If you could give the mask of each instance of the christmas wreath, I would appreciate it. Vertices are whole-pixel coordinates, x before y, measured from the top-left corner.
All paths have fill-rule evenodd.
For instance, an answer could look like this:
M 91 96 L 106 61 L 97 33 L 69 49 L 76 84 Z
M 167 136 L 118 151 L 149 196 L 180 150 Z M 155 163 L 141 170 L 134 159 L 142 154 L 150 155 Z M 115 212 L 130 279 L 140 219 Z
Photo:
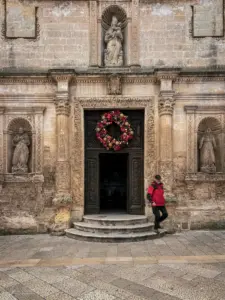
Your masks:
M 103 145 L 107 150 L 112 150 L 117 151 L 121 150 L 124 146 L 128 145 L 128 141 L 132 139 L 134 134 L 134 132 L 129 122 L 128 121 L 128 117 L 126 116 L 118 110 L 114 111 L 107 112 L 102 115 L 102 119 L 101 121 L 97 123 L 96 132 L 96 136 L 97 138 Z M 107 130 L 108 129 L 106 128 L 114 123 L 121 127 L 120 128 L 121 134 L 119 138 L 117 139 L 110 135 Z

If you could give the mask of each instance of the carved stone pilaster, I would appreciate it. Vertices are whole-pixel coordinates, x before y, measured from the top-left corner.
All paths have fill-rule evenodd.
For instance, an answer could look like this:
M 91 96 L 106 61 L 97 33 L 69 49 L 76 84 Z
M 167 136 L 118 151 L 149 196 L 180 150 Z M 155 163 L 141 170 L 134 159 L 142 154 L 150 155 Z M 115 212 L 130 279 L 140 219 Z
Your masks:
M 68 128 L 69 124 L 70 105 L 69 100 L 69 83 L 73 76 L 73 72 L 69 72 L 61 73 L 52 71 L 51 74 L 54 79 L 57 83 L 57 90 L 55 98 L 56 112 L 57 117 L 56 120 L 57 144 L 57 152 L 56 175 L 56 190 L 58 194 L 63 192 L 67 194 L 70 192 L 70 177 L 69 150 L 68 152 L 69 146 L 69 132 Z
M 139 9 L 140 11 L 139 4 L 139 0 L 132 0 L 132 22 L 131 33 L 132 37 L 131 39 L 132 43 L 131 52 L 132 57 L 131 61 L 131 65 L 134 66 L 140 66 L 139 61 L 140 54 L 139 45 L 139 36 L 140 36 L 139 32 L 140 26 L 139 21 L 140 23 L 139 16 Z
M 89 1 L 89 8 L 90 14 L 89 12 L 90 18 L 89 26 L 90 38 L 90 66 L 97 66 L 98 62 L 98 33 L 97 14 L 97 10 L 98 6 L 97 5 L 97 1 L 92 1 Z
M 166 114 L 167 115 L 172 115 L 173 113 L 173 109 L 175 104 L 174 91 L 169 91 L 167 92 L 163 91 L 161 92 L 160 92 L 158 105 L 159 111 L 159 115 L 161 116 Z
M 69 146 L 69 116 L 70 112 L 69 93 L 69 83 L 73 76 L 73 73 L 68 72 L 62 73 L 52 72 L 52 76 L 57 83 L 57 91 L 55 96 L 56 114 L 56 121 L 57 143 L 57 151 L 56 174 L 56 194 L 53 203 L 56 207 L 56 213 L 54 223 L 52 227 L 52 232 L 59 234 L 64 234 L 64 230 L 69 227 L 70 217 L 70 205 L 66 209 L 66 216 L 64 210 L 64 200 L 69 198 L 72 202 L 71 194 L 70 177 Z
M 162 178 L 165 184 L 165 189 L 167 196 L 172 195 L 173 179 L 173 142 L 172 138 L 173 120 L 172 116 L 175 103 L 175 99 L 174 95 L 175 93 L 173 90 L 173 83 L 179 72 L 167 70 L 163 71 L 157 71 L 157 77 L 160 82 L 160 92 L 159 96 L 158 107 L 160 119 L 160 159 L 159 163 L 160 171 Z

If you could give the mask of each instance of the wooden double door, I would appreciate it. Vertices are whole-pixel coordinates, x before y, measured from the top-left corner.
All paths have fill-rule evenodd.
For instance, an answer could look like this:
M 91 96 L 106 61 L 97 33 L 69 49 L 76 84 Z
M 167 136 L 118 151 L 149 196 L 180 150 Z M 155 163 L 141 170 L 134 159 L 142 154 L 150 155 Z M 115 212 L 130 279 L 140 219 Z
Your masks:
M 106 111 L 100 110 L 85 111 L 84 115 L 85 121 L 85 214 L 97 214 L 103 212 L 122 212 L 132 214 L 144 214 L 144 126 L 144 110 L 121 110 L 121 112 L 128 116 L 128 119 L 134 131 L 134 137 L 129 143 L 127 147 L 118 152 L 106 150 L 96 138 L 95 128 L 102 115 Z M 119 127 L 114 125 L 107 128 L 113 136 L 118 137 L 121 133 Z

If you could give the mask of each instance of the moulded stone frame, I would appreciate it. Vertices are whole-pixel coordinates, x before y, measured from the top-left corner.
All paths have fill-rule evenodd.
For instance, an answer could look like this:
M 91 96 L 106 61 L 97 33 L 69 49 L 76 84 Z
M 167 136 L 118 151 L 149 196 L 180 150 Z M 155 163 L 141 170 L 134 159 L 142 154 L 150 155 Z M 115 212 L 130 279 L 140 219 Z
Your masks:
M 46 107 L 12 107 L 10 108 L 5 108 L 3 115 L 3 125 L 4 123 L 3 132 L 3 173 L 8 175 L 8 161 L 7 156 L 9 144 L 8 146 L 9 124 L 10 126 L 11 122 L 17 119 L 23 119 L 27 121 L 32 129 L 32 164 L 31 162 L 32 167 L 31 174 L 42 174 L 43 162 L 42 163 L 43 157 L 43 113 Z
M 155 127 L 154 102 L 154 97 L 127 97 L 117 96 L 113 97 L 108 96 L 104 97 L 92 97 L 94 98 L 81 97 L 77 98 L 73 96 L 72 123 L 72 138 L 70 152 L 71 150 L 71 191 L 74 203 L 72 215 L 73 219 L 81 220 L 83 216 L 85 203 L 84 196 L 84 187 L 85 177 L 84 173 L 85 159 L 84 132 L 84 110 L 111 109 L 133 109 L 131 110 L 140 109 L 144 109 L 144 118 L 145 116 L 144 125 L 144 182 L 145 190 L 151 181 L 156 171 L 157 163 L 156 150 Z
M 199 125 L 202 120 L 206 118 L 214 118 L 220 123 L 222 131 L 222 144 L 223 146 L 221 150 L 221 155 L 222 173 L 225 173 L 225 150 L 224 152 L 225 144 L 225 106 L 185 106 L 184 108 L 187 114 L 187 174 L 194 174 L 198 173 L 198 164 L 197 160 L 198 152 L 197 146 L 198 140 L 198 131 Z

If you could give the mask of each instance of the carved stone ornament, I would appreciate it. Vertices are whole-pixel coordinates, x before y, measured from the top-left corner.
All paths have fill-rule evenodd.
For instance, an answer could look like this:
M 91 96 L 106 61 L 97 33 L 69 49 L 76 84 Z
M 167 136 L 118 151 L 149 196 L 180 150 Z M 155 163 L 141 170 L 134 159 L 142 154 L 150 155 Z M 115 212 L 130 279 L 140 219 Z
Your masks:
M 71 147 L 71 168 L 72 176 L 71 174 L 72 181 L 71 185 L 74 202 L 74 210 L 78 219 L 82 218 L 84 206 L 84 160 L 85 156 L 84 147 L 84 134 L 82 123 L 84 109 L 114 109 L 121 109 L 128 108 L 132 109 L 145 108 L 145 125 L 144 136 L 145 146 L 144 163 L 145 185 L 146 188 L 151 181 L 156 171 L 156 166 L 157 156 L 156 158 L 155 129 L 154 119 L 155 117 L 154 112 L 153 97 L 124 97 L 118 96 L 112 97 L 74 98 L 74 112 L 73 116 L 74 128 L 77 128 L 76 132 L 73 136 Z
M 104 40 L 106 44 L 106 47 L 104 55 L 104 60 L 105 66 L 113 67 L 118 66 L 122 66 L 123 64 L 123 51 L 122 47 L 123 37 L 121 25 L 116 16 L 113 16 L 110 28 L 106 31 L 105 35 Z
M 172 115 L 173 114 L 173 110 L 175 103 L 174 92 L 169 92 L 171 93 L 160 93 L 159 100 L 159 115 L 168 114 Z
M 122 90 L 121 77 L 117 75 L 111 75 L 108 79 L 108 94 L 111 95 L 120 95 L 122 92 Z

